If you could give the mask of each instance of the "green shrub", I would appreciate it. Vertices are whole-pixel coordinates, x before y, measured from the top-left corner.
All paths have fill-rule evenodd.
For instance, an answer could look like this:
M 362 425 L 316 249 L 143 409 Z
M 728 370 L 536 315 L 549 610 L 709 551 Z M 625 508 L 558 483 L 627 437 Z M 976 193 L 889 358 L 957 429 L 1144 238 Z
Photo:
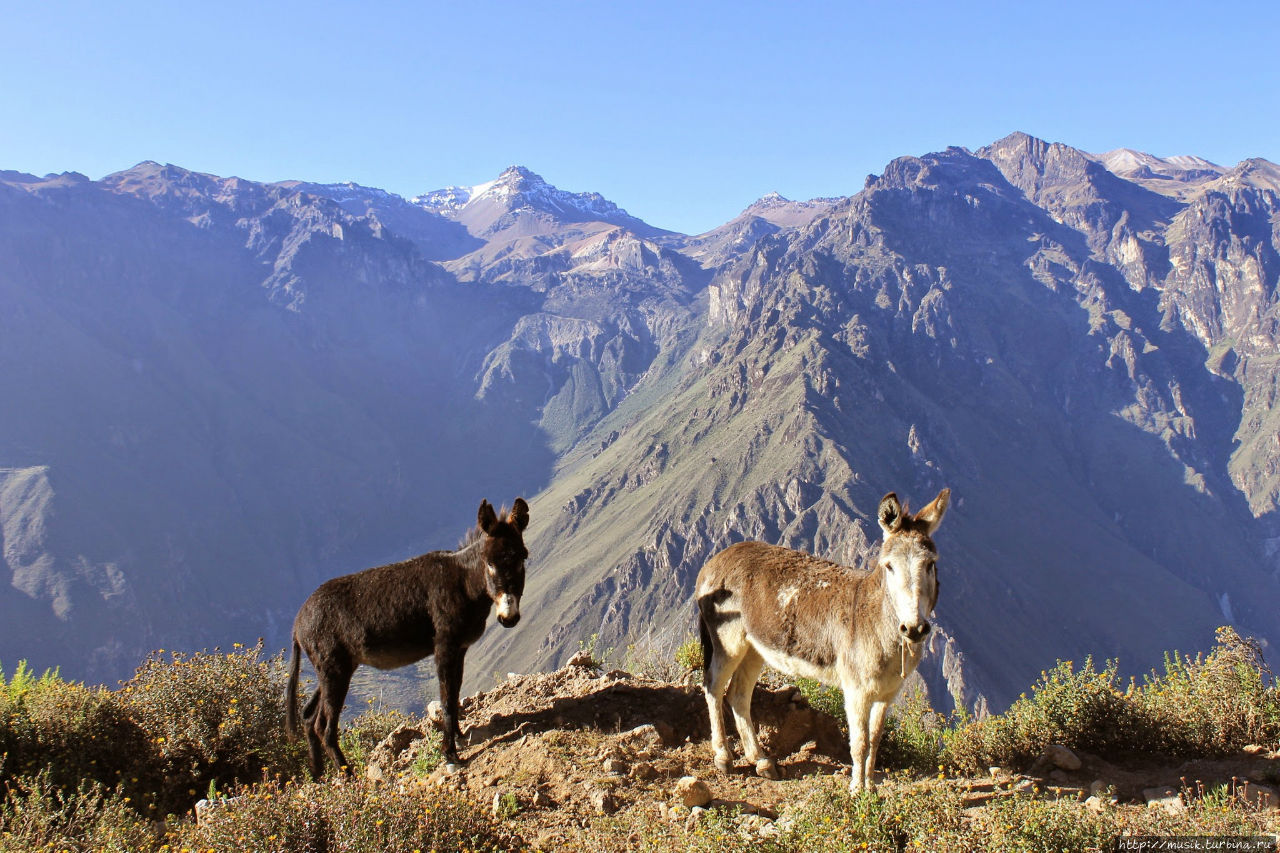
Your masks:
M 842 786 L 818 791 L 795 815 L 788 830 L 777 839 L 778 850 L 831 851 L 966 850 L 966 846 L 958 841 L 962 828 L 962 802 L 959 792 L 950 788 L 937 788 L 926 794 L 883 788 L 851 794 Z
M 932 774 L 942 763 L 942 737 L 947 728 L 946 719 L 933 710 L 924 691 L 918 688 L 906 694 L 892 707 L 887 715 L 878 755 L 878 763 L 881 768 L 907 769 L 920 774 Z
M 20 776 L 5 783 L 3 799 L 0 803 L 0 853 L 47 849 L 77 851 L 136 851 L 153 849 L 156 840 L 149 823 L 137 814 L 118 791 L 110 792 L 97 782 L 85 781 L 69 790 L 51 780 L 51 773 L 46 770 L 31 776 Z
M 414 775 L 421 777 L 429 776 L 443 760 L 442 746 L 443 740 L 442 735 L 438 729 L 433 726 L 426 727 L 425 738 L 417 746 L 417 752 L 412 763 L 411 769 Z
M 1077 671 L 1071 661 L 1060 662 L 1051 670 L 1042 672 L 1029 698 L 1024 693 L 1003 715 L 973 722 L 947 734 L 944 754 L 944 762 L 964 772 L 980 772 L 990 765 L 1019 766 L 1034 760 L 1051 742 L 1105 754 L 1148 748 L 1150 736 L 1149 726 L 1140 711 L 1116 687 L 1117 663 L 1110 660 L 1101 671 L 1095 669 L 1092 659 L 1086 658 L 1084 666 Z
M 674 659 L 676 664 L 682 672 L 699 671 L 703 670 L 705 666 L 701 641 L 697 638 L 689 637 L 675 650 Z
M 263 660 L 261 644 L 227 653 L 171 654 L 167 660 L 160 651 L 150 656 L 118 693 L 122 706 L 143 732 L 151 749 L 151 761 L 136 773 L 154 794 L 144 808 L 158 815 L 188 810 L 212 781 L 223 787 L 266 777 L 298 775 L 302 769 L 302 746 L 288 741 L 283 727 L 286 677 L 284 662 L 279 656 Z
M 75 790 L 82 780 L 95 780 L 111 787 L 122 781 L 127 771 L 149 752 L 144 734 L 119 705 L 114 694 L 104 688 L 63 681 L 53 669 L 36 678 L 20 663 L 8 683 L 0 676 L 0 753 L 7 756 L 0 781 L 10 776 L 39 774 L 44 783 Z
M 354 853 L 380 853 L 384 851 L 478 851 L 523 849 L 523 842 L 506 831 L 482 807 L 449 788 L 432 786 L 403 791 L 358 780 L 336 785 L 320 783 L 294 784 L 267 783 L 242 789 L 209 814 L 199 825 L 184 825 L 168 840 L 172 850 L 265 851 L 308 853 L 319 850 L 339 850 Z
M 1117 832 L 1113 812 L 1098 813 L 1085 809 L 1075 800 L 1055 800 L 1026 796 L 1015 796 L 995 802 L 983 815 L 981 833 L 985 838 L 985 849 L 1002 853 L 1056 853 L 1060 851 L 1105 850 Z
M 1250 742 L 1272 742 L 1280 737 L 1280 693 L 1255 641 L 1242 639 L 1232 628 L 1220 628 L 1214 650 L 1195 657 L 1167 656 L 1164 676 L 1152 673 L 1141 687 L 1131 681 L 1123 692 L 1117 684 L 1117 664 L 1112 660 L 1099 672 L 1089 658 L 1078 672 L 1069 660 L 1042 674 L 1028 698 L 1024 693 L 1004 714 L 963 725 L 946 735 L 943 761 L 963 772 L 980 772 L 989 765 L 1020 766 L 1034 760 L 1050 742 L 1113 757 L 1156 750 L 1184 759 L 1233 753 Z
M 843 730 L 847 731 L 847 724 L 844 708 L 844 699 L 842 690 L 838 687 L 827 685 L 813 679 L 801 677 L 795 680 L 795 684 L 810 706 L 835 718 Z
M 609 660 L 613 658 L 615 653 L 614 647 L 602 647 L 599 634 L 595 633 L 585 640 L 579 640 L 579 654 L 585 653 L 588 658 L 588 665 L 595 668 L 603 668 Z
M 1273 742 L 1280 739 L 1280 692 L 1255 640 L 1242 638 L 1229 626 L 1217 630 L 1217 645 L 1209 654 L 1183 657 L 1166 654 L 1164 676 L 1149 676 L 1141 689 L 1129 691 L 1129 697 L 1157 734 L 1152 747 L 1183 756 L 1208 756 L 1229 754 L 1252 742 Z
M 392 732 L 403 724 L 411 722 L 412 718 L 404 712 L 394 709 L 368 709 L 343 726 L 340 735 L 340 745 L 354 771 L 363 768 L 367 762 L 368 754 Z

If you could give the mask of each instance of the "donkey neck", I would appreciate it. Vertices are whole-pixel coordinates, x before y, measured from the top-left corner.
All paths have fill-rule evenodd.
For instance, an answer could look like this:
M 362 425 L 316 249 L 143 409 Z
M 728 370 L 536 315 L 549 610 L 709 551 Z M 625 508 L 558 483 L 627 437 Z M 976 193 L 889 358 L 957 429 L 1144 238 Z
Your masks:
M 464 590 L 468 598 L 475 600 L 487 597 L 486 566 L 483 554 L 483 535 L 463 546 L 453 553 L 454 558 L 462 569 Z

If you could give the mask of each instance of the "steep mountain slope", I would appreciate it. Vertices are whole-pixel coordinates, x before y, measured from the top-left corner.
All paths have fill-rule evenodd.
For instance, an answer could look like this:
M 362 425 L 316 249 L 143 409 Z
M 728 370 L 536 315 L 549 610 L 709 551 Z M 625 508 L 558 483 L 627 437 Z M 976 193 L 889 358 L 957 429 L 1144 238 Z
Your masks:
M 875 549 L 874 506 L 890 488 L 916 505 L 950 485 L 956 505 L 939 534 L 943 592 L 925 677 L 934 693 L 1003 705 L 1052 659 L 1115 654 L 1134 670 L 1157 664 L 1162 649 L 1206 647 L 1218 623 L 1280 641 L 1280 416 L 1275 415 L 1280 247 L 1280 170 L 1259 159 L 1226 169 L 1192 158 L 1157 158 L 1124 149 L 1097 156 L 1016 133 L 974 153 L 960 149 L 894 160 L 855 197 L 796 202 L 768 195 L 725 226 L 692 238 L 640 222 L 597 194 L 564 192 L 518 166 L 489 183 L 406 198 L 353 184 L 258 183 L 147 163 L 105 179 L 0 173 L 0 521 L 8 583 L 0 585 L 0 662 L 25 657 L 77 677 L 117 677 L 148 648 L 230 643 L 261 635 L 282 646 L 295 606 L 319 579 L 454 542 L 483 498 L 532 497 L 530 578 L 520 626 L 490 632 L 467 660 L 471 689 L 498 672 L 557 664 L 593 633 L 601 646 L 679 640 L 692 628 L 691 584 L 705 558 L 735 540 L 760 537 L 861 566 Z
M 555 452 L 565 451 L 616 405 L 649 368 L 694 297 L 705 285 L 709 274 L 687 257 L 662 244 L 673 235 L 639 221 L 596 193 L 570 193 L 547 184 L 541 177 L 521 167 L 510 167 L 494 181 L 476 187 L 441 190 L 414 199 L 415 203 L 465 224 L 470 233 L 486 239 L 483 247 L 443 265 L 463 282 L 481 282 L 535 295 L 540 304 L 515 323 L 506 339 L 487 354 L 480 372 L 477 396 L 541 427 Z
M 560 508 L 556 523 L 533 538 L 555 573 L 532 584 L 528 632 L 494 636 L 484 659 L 560 661 L 580 638 L 599 631 L 604 646 L 660 626 L 689 630 L 692 582 L 704 558 L 733 541 L 758 536 L 855 563 L 876 528 L 869 513 L 890 487 L 919 503 L 947 484 L 959 499 L 940 536 L 944 593 L 931 683 L 972 701 L 979 692 L 1002 703 L 1053 657 L 1117 654 L 1133 668 L 1157 665 L 1162 648 L 1206 643 L 1214 625 L 1227 619 L 1265 637 L 1280 638 L 1280 590 L 1266 552 L 1267 527 L 1249 512 L 1232 477 L 1232 435 L 1241 422 L 1241 386 L 1206 366 L 1210 351 L 1178 322 L 1162 295 L 1180 282 L 1164 244 L 1184 206 L 1116 176 L 1076 150 L 1016 135 L 974 154 L 959 150 L 895 161 L 861 193 L 794 234 L 768 237 L 711 283 L 704 329 L 692 318 L 684 342 L 559 467 L 551 489 L 536 503 Z M 1223 211 L 1216 226 L 1240 236 Z
M 1248 160 L 1207 184 L 1173 220 L 1167 232 L 1170 270 L 1161 299 L 1166 310 L 1199 341 L 1209 355 L 1208 366 L 1215 373 L 1233 381 L 1243 393 L 1242 411 L 1234 438 L 1239 444 L 1232 457 L 1232 475 L 1256 515 L 1274 516 L 1277 506 L 1276 475 L 1279 463 L 1276 436 L 1280 423 L 1272 419 L 1276 396 L 1276 358 L 1280 350 L 1280 318 L 1277 314 L 1276 284 L 1280 274 L 1280 169 L 1266 161 Z
M 151 647 L 216 645 L 265 635 L 282 644 L 294 609 L 312 586 L 329 575 L 457 541 L 482 497 L 499 498 L 540 483 L 549 458 L 534 430 L 475 399 L 469 381 L 486 349 L 521 312 L 475 288 L 464 291 L 375 221 L 352 217 L 331 201 L 305 193 L 145 164 L 95 184 L 79 176 L 0 183 L 0 369 L 3 547 L 12 580 L 0 586 L 6 628 L 0 635 L 0 661 L 62 666 L 66 676 L 119 678 Z

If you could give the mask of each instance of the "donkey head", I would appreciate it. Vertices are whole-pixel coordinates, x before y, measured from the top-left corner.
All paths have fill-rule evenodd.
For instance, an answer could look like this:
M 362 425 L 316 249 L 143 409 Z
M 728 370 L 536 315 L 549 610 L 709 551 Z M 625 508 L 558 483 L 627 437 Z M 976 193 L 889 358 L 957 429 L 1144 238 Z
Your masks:
M 525 579 L 525 561 L 529 555 L 521 537 L 529 521 L 529 507 L 522 498 L 516 498 L 509 514 L 504 518 L 499 516 L 487 501 L 482 501 L 478 514 L 478 525 L 485 535 L 482 547 L 484 561 L 487 593 L 496 606 L 498 620 L 505 627 L 512 627 L 520 620 L 519 601 L 523 591 Z
M 885 496 L 879 505 L 878 520 L 884 534 L 879 564 L 884 574 L 885 588 L 898 619 L 900 635 L 911 643 L 920 642 L 931 630 L 929 619 L 936 604 L 938 593 L 938 583 L 936 569 L 937 553 L 931 538 L 947 510 L 950 492 L 944 488 L 935 499 L 912 517 L 893 492 Z

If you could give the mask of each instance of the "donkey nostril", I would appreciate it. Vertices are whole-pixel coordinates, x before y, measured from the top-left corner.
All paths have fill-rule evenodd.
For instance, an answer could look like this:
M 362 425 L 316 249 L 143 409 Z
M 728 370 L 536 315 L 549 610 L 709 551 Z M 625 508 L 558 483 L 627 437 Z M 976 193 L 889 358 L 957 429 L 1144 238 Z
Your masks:
M 905 635 L 909 633 L 908 627 L 904 624 L 900 624 L 899 629 L 900 633 Z

